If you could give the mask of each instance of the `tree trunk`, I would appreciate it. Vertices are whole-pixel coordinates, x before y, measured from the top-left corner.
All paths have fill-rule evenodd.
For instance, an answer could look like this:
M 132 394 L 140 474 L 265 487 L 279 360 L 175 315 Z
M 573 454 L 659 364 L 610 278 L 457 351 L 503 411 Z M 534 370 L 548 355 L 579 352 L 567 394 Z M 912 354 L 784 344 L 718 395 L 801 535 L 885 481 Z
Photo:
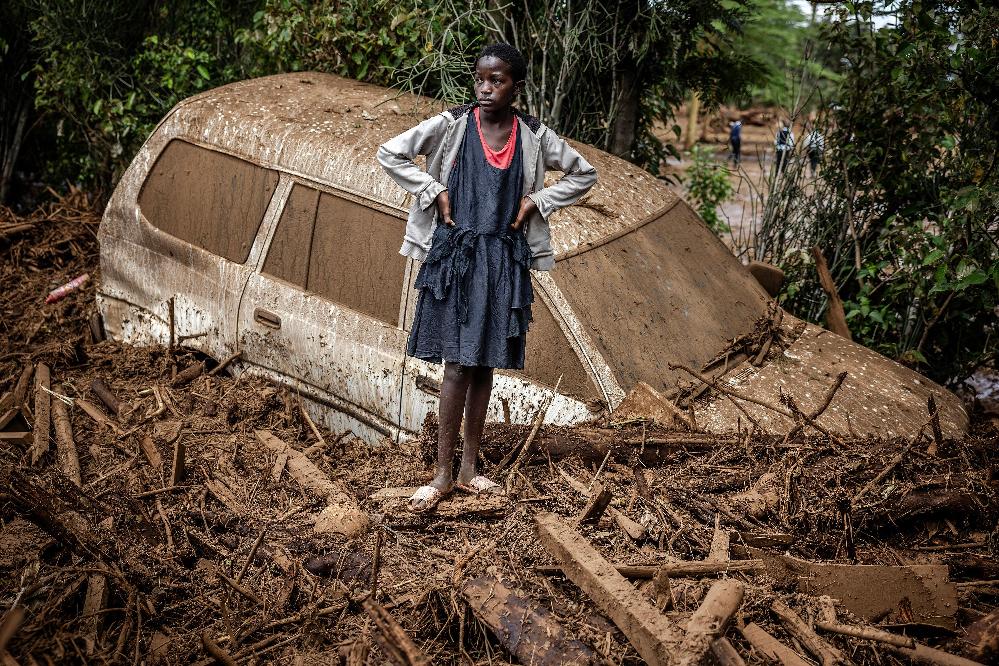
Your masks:
M 626 158 L 630 157 L 635 144 L 638 124 L 640 95 L 639 78 L 635 64 L 629 61 L 621 64 L 618 74 L 618 85 L 615 93 L 618 100 L 618 110 L 612 121 L 613 125 L 613 130 L 608 151 L 615 155 Z
M 688 106 L 688 116 L 686 133 L 684 145 L 686 149 L 690 149 L 700 138 L 699 122 L 700 100 L 700 96 L 696 91 L 692 91 Z

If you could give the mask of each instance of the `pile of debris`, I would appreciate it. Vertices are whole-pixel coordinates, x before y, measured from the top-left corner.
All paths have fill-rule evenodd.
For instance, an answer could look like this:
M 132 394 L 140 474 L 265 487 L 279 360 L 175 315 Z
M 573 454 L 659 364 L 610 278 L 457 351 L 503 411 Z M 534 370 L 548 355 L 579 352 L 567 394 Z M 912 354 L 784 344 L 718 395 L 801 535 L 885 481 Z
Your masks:
M 298 395 L 183 349 L 137 349 L 94 339 L 88 283 L 51 306 L 38 306 L 52 288 L 97 267 L 92 222 L 42 221 L 7 250 L 21 268 L 15 283 L 7 261 L 2 269 L 12 297 L 0 372 L 0 663 L 398 663 L 665 664 L 777 662 L 783 664 L 985 663 L 999 659 L 999 566 L 997 562 L 997 431 L 992 423 L 978 423 L 966 440 L 831 439 L 801 431 L 789 439 L 745 431 L 719 436 L 635 418 L 570 428 L 489 424 L 483 449 L 484 472 L 505 483 L 505 496 L 450 495 L 429 516 L 408 513 L 406 497 L 428 477 L 437 431 L 431 420 L 418 441 L 369 445 L 345 433 L 328 433 L 311 421 Z

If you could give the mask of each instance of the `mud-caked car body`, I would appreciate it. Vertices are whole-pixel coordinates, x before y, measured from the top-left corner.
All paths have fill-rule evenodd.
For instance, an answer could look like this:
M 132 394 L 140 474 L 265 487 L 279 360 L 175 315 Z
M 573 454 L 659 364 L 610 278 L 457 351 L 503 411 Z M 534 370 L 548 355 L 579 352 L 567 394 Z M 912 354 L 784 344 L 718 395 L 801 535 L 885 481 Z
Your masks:
M 272 378 L 307 397 L 313 415 L 334 430 L 350 429 L 368 440 L 413 434 L 436 407 L 442 368 L 404 354 L 417 294 L 412 287 L 419 264 L 399 254 L 410 197 L 375 163 L 377 146 L 437 110 L 427 101 L 329 75 L 309 73 L 279 75 L 227 85 L 180 102 L 158 125 L 123 176 L 105 211 L 100 230 L 102 276 L 97 301 L 110 337 L 136 344 L 177 342 L 221 360 L 239 351 L 238 370 Z M 573 144 L 597 169 L 600 181 L 579 205 L 553 214 L 550 223 L 556 266 L 552 272 L 532 272 L 536 296 L 524 371 L 497 371 L 487 419 L 528 423 L 542 398 L 560 381 L 547 421 L 566 424 L 588 420 L 597 410 L 614 408 L 642 381 L 665 393 L 695 381 L 676 365 L 699 369 L 724 351 L 732 340 L 750 333 L 767 314 L 772 299 L 678 195 L 643 170 L 589 146 Z M 916 373 L 833 334 L 784 315 L 780 337 L 793 341 L 761 359 L 733 359 L 718 380 L 739 393 L 773 404 L 782 389 L 807 413 L 819 405 L 837 374 L 849 374 L 818 422 L 832 432 L 913 435 L 926 420 L 926 397 L 935 393 L 945 433 L 956 436 L 967 428 L 967 416 L 956 397 Z M 788 431 L 795 420 L 750 401 L 737 407 L 732 399 L 709 390 L 692 403 L 698 425 L 723 432 L 751 419 L 774 432 Z

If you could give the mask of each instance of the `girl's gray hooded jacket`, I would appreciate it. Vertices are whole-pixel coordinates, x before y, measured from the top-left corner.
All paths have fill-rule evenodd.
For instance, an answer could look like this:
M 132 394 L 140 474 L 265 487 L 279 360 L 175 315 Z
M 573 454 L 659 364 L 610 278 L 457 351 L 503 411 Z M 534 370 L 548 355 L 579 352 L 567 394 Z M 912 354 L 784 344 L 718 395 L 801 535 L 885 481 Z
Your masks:
M 376 153 L 378 161 L 394 181 L 414 196 L 400 254 L 422 261 L 427 257 L 438 215 L 435 199 L 445 189 L 472 111 L 478 104 L 472 103 L 450 109 L 428 119 L 381 145 Z M 554 262 L 548 219 L 553 212 L 577 202 L 597 181 L 596 170 L 575 150 L 537 119 L 515 111 L 523 153 L 524 190 L 536 205 L 538 210 L 527 221 L 526 238 L 532 254 L 532 270 L 552 270 Z M 562 171 L 564 175 L 550 187 L 544 187 L 545 172 L 550 169 Z M 426 172 L 413 162 L 417 155 L 427 156 Z

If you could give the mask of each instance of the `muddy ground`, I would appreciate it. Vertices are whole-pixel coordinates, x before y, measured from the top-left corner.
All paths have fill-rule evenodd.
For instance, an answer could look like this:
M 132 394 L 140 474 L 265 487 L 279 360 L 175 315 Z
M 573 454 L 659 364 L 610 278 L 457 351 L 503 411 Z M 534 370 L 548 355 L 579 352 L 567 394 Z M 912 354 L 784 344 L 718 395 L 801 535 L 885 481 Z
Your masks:
M 626 569 L 638 597 L 627 608 L 639 624 L 667 621 L 682 633 L 714 584 L 723 579 L 744 594 L 723 635 L 745 663 L 895 664 L 911 660 L 883 641 L 849 637 L 815 628 L 834 613 L 837 624 L 882 629 L 983 663 L 997 660 L 999 427 L 978 417 L 968 438 L 934 444 L 931 426 L 917 440 L 857 439 L 835 444 L 806 430 L 789 440 L 742 432 L 716 438 L 632 419 L 572 429 L 543 427 L 519 471 L 498 470 L 497 460 L 528 438 L 528 427 L 493 425 L 487 434 L 485 471 L 508 486 L 506 498 L 455 497 L 430 516 L 413 516 L 391 489 L 427 481 L 435 431 L 430 423 L 420 441 L 372 446 L 343 433 L 313 432 L 294 393 L 239 373 L 238 362 L 212 375 L 215 363 L 182 349 L 134 348 L 96 339 L 89 322 L 98 279 L 97 218 L 80 192 L 22 218 L 0 211 L 3 298 L 0 315 L 0 413 L 23 404 L 20 416 L 2 429 L 9 431 L 44 421 L 44 395 L 49 395 L 51 421 L 66 412 L 72 432 L 61 426 L 45 438 L 0 438 L 0 662 L 7 664 L 100 663 L 405 663 L 640 663 L 647 644 L 598 591 L 586 592 L 560 572 L 550 536 L 539 536 L 539 522 L 576 534 L 602 557 Z M 369 515 L 370 527 L 355 539 L 315 530 L 315 517 L 331 500 L 301 486 L 292 468 L 300 453 Z M 575 523 L 600 486 L 612 494 L 610 508 L 594 523 Z M 44 305 L 47 292 L 84 272 L 91 280 L 61 301 Z M 99 378 L 120 403 L 117 415 L 90 388 Z M 267 432 L 294 449 L 290 459 L 263 446 Z M 42 364 L 49 370 L 51 394 L 36 388 Z M 807 632 L 796 633 L 782 603 L 799 615 Z M 763 646 L 760 628 L 793 652 Z M 809 562 L 887 567 L 810 568 Z M 204 369 L 188 381 L 186 370 L 204 361 Z M 686 642 L 672 653 L 692 655 Z

